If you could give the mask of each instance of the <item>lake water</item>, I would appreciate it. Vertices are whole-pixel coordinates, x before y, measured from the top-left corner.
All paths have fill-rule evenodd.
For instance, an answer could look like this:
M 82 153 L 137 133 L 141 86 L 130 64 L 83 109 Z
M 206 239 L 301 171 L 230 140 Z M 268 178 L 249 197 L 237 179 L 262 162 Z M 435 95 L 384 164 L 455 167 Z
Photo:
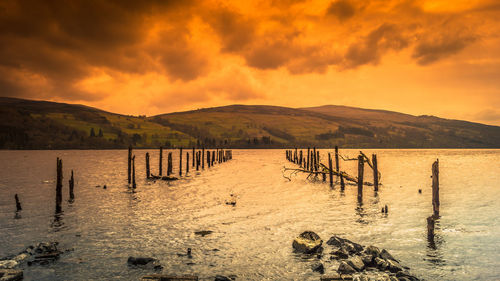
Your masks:
M 0 151 L 0 257 L 18 253 L 27 246 L 43 241 L 59 241 L 61 248 L 75 250 L 62 255 L 58 261 L 49 265 L 25 267 L 25 280 L 136 280 L 152 271 L 146 269 L 128 268 L 127 261 L 128 256 L 148 256 L 158 258 L 164 267 L 163 273 L 180 274 L 196 274 L 206 281 L 218 274 L 238 276 L 238 280 L 319 280 L 320 274 L 311 270 L 312 261 L 293 253 L 291 245 L 294 238 L 304 230 L 316 231 L 325 242 L 331 235 L 336 234 L 364 245 L 375 245 L 388 250 L 417 276 L 427 280 L 500 280 L 500 150 L 364 150 L 365 154 L 377 153 L 383 184 L 376 195 L 371 187 L 365 186 L 363 204 L 359 205 L 356 198 L 357 186 L 347 186 L 345 192 L 320 181 L 312 182 L 303 175 L 293 176 L 291 182 L 282 175 L 283 166 L 294 167 L 292 163 L 286 162 L 284 150 L 233 150 L 233 160 L 197 173 L 192 171 L 188 177 L 176 182 L 148 182 L 145 178 L 145 153 L 150 152 L 152 172 L 157 174 L 158 150 L 136 150 L 137 192 L 132 194 L 127 187 L 127 150 L 95 150 L 90 151 Z M 430 247 L 426 239 L 426 217 L 432 214 L 431 193 L 431 165 L 437 157 L 440 163 L 441 218 L 436 227 L 436 248 Z M 62 157 L 64 166 L 63 214 L 55 221 L 55 185 L 56 157 Z M 71 168 L 75 171 L 75 202 L 68 203 L 68 181 Z M 356 176 L 357 161 L 341 162 L 341 169 Z M 19 194 L 23 209 L 15 219 L 14 193 Z M 327 274 L 337 267 L 324 255 L 323 260 Z M 177 255 L 185 252 L 188 247 L 193 251 L 193 259 Z M 341 154 L 355 157 L 358 150 L 341 150 Z M 212 230 L 212 234 L 202 237 L 193 233 L 202 230 Z M 225 205 L 226 201 L 231 201 L 231 193 L 236 197 L 237 206 Z M 389 212 L 386 216 L 380 212 L 383 205 L 388 205 Z M 173 151 L 176 175 L 178 151 Z M 366 177 L 371 180 L 372 174 L 365 166 Z M 164 151 L 164 175 L 166 170 L 166 156 L 169 151 Z M 107 184 L 107 190 L 95 186 Z M 323 160 L 328 150 L 321 150 Z

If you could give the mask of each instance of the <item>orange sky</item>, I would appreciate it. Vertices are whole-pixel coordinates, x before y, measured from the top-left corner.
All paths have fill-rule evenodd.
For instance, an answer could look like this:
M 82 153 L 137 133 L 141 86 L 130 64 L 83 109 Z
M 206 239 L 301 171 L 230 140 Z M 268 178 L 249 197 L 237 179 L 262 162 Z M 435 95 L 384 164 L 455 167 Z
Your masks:
M 154 114 L 230 104 L 266 104 L 296 107 L 334 104 L 391 110 L 418 115 L 426 114 L 500 125 L 500 2 L 496 0 L 365 0 L 309 1 L 285 0 L 263 1 L 188 1 L 83 0 L 72 1 L 0 1 L 0 95 L 15 97 L 80 103 L 123 114 Z

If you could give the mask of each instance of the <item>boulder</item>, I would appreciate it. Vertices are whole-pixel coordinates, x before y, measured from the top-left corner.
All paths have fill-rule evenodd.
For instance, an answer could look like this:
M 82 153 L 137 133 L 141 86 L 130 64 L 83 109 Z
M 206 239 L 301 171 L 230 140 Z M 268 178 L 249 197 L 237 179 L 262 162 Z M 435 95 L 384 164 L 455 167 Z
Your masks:
M 157 259 L 152 258 L 148 257 L 129 257 L 127 261 L 128 265 L 131 266 L 149 267 L 155 269 L 155 270 L 159 270 L 163 268 L 162 267 Z
M 403 267 L 397 262 L 393 260 L 389 259 L 388 259 L 385 261 L 389 264 L 388 269 L 391 272 L 396 273 L 400 271 L 403 271 Z
M 228 277 L 220 275 L 216 275 L 214 281 L 233 281 L 236 279 L 232 279 Z
M 364 268 L 364 264 L 360 256 L 354 256 L 347 260 L 347 262 L 351 267 L 357 271 L 362 271 Z
M 17 261 L 13 260 L 0 260 L 0 269 L 11 269 L 15 267 L 19 264 Z
M 374 257 L 379 257 L 381 252 L 380 249 L 374 246 L 370 245 L 371 246 L 366 247 L 364 251 L 365 254 Z
M 308 254 L 317 253 L 322 251 L 322 242 L 323 242 L 317 234 L 311 231 L 305 231 L 298 236 L 300 237 L 295 238 L 292 244 L 292 245 L 296 252 Z
M 333 235 L 327 242 L 328 245 L 334 246 L 338 248 L 344 249 L 350 253 L 352 254 L 354 253 L 358 253 L 362 251 L 363 251 L 363 246 L 360 245 L 347 239 L 346 239 Z
M 332 281 L 343 280 L 340 274 L 336 272 L 335 272 L 331 274 L 330 275 L 321 277 L 320 281 Z
M 355 269 L 346 262 L 345 261 L 341 261 L 337 271 L 341 274 L 348 274 L 355 273 L 356 271 Z
M 312 266 L 312 270 L 316 272 L 319 272 L 320 274 L 324 274 L 325 270 L 324 265 L 321 263 L 317 263 Z
M 380 255 L 379 255 L 382 259 L 387 260 L 392 260 L 397 262 L 397 261 L 389 252 L 384 249 L 380 252 Z
M 344 249 L 341 248 L 335 251 L 331 252 L 331 259 L 345 259 L 349 258 L 349 253 Z
M 23 272 L 22 270 L 6 269 L 0 269 L 0 281 L 15 281 L 22 280 L 23 278 Z
M 375 265 L 376 265 L 379 270 L 384 271 L 388 269 L 389 265 L 389 264 L 386 260 L 376 257 L 374 260 Z

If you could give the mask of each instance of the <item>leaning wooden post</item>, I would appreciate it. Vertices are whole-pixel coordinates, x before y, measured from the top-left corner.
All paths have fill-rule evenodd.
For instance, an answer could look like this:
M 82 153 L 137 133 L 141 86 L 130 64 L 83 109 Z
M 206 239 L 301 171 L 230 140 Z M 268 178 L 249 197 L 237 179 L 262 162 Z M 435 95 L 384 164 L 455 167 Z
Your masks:
M 18 194 L 15 194 L 16 207 L 16 211 L 21 211 L 22 209 L 20 201 L 18 197 Z
M 164 148 L 160 147 L 159 162 L 159 176 L 162 176 L 162 169 L 163 153 L 163 149 Z
M 186 176 L 189 172 L 189 152 L 187 152 L 186 155 Z
M 168 163 L 167 170 L 167 176 L 170 176 L 172 173 L 173 168 L 172 165 L 172 154 L 170 151 L 168 154 L 168 161 L 167 165 Z
M 182 176 L 182 147 L 180 147 L 179 152 L 180 153 L 179 156 L 179 176 Z
M 433 213 L 434 217 L 438 218 L 439 216 L 439 209 L 440 205 L 439 196 L 439 161 L 438 159 L 433 163 L 432 168 L 432 193 Z
M 146 174 L 148 180 L 150 177 L 150 157 L 149 153 L 146 153 L 146 157 L 145 155 L 146 161 Z
M 132 158 L 132 186 L 134 190 L 136 187 L 135 171 L 135 154 Z
M 379 180 L 378 171 L 377 156 L 376 154 L 372 154 L 372 163 L 373 167 L 374 185 L 374 191 L 378 191 Z
M 332 154 L 328 153 L 328 157 L 329 169 L 329 175 L 330 187 L 333 187 L 333 177 L 332 162 L 331 155 Z
M 344 191 L 345 187 L 345 185 L 344 178 L 342 174 L 340 174 L 340 179 L 341 191 Z
M 339 159 L 338 146 L 335 146 L 335 157 L 336 171 L 338 175 L 340 171 L 339 168 Z
M 435 220 L 434 216 L 431 216 L 427 218 L 427 233 L 428 241 L 432 243 L 434 242 L 434 234 L 435 224 Z
M 192 150 L 192 166 L 194 169 L 195 165 L 195 147 L 193 147 Z
M 74 174 L 72 169 L 71 171 L 71 176 L 69 182 L 69 193 L 70 201 L 74 200 Z
M 128 151 L 128 184 L 132 183 L 131 182 L 131 164 L 132 152 L 132 148 L 133 147 L 129 146 Z
M 363 185 L 364 165 L 364 157 L 361 155 L 359 155 L 358 158 L 358 199 L 362 199 Z
M 62 210 L 61 206 L 62 200 L 62 181 L 63 177 L 62 170 L 62 159 L 57 158 L 57 173 L 56 192 L 56 213 L 60 213 Z
M 316 162 L 316 166 L 315 171 L 318 171 L 319 170 L 320 162 L 320 153 L 321 152 L 317 151 Z

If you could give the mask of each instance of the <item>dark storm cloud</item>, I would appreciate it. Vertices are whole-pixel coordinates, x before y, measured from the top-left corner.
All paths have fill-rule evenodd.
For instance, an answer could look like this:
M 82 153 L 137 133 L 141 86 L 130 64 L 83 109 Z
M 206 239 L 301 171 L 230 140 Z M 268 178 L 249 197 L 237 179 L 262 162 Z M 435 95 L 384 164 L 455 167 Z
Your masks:
M 240 51 L 249 45 L 255 38 L 255 30 L 258 23 L 254 20 L 250 19 L 243 15 L 224 8 L 209 12 L 206 18 L 207 21 L 217 33 L 222 42 L 222 51 L 227 52 L 235 52 Z
M 327 14 L 330 15 L 334 16 L 339 19 L 337 20 L 343 21 L 350 18 L 354 16 L 355 12 L 355 8 L 353 4 L 350 1 L 346 0 L 339 0 L 331 3 L 327 10 Z
M 457 53 L 465 48 L 477 39 L 473 36 L 454 36 L 444 35 L 440 34 L 437 38 L 435 37 L 431 39 L 424 40 L 416 44 L 412 57 L 416 60 L 418 64 L 423 65 L 427 65 L 435 62 L 441 59 Z

